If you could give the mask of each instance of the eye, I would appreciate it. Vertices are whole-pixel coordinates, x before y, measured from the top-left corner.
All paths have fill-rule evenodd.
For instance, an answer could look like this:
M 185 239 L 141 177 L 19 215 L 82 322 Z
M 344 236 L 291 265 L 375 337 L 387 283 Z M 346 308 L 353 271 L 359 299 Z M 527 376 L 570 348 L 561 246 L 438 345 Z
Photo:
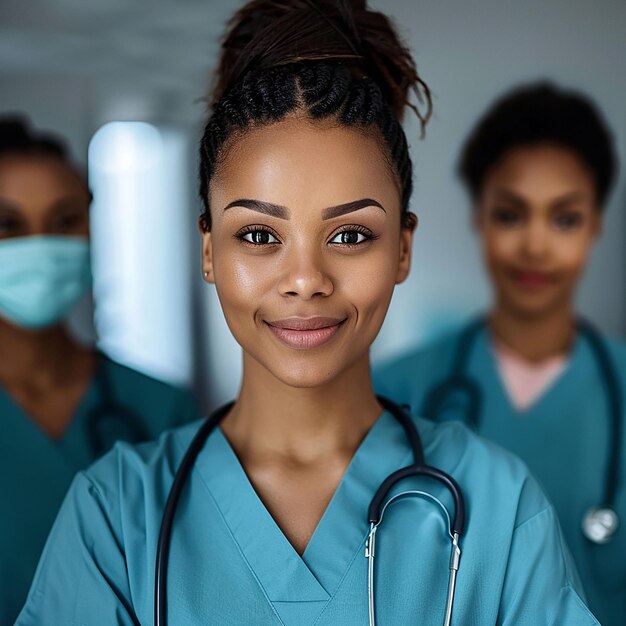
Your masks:
M 360 226 L 349 226 L 334 235 L 328 243 L 347 246 L 358 246 L 370 240 L 376 239 L 376 237 L 370 230 Z
M 69 212 L 55 216 L 51 225 L 54 231 L 59 232 L 70 232 L 83 226 L 85 216 L 81 213 L 75 212 Z
M 236 236 L 239 239 L 251 245 L 260 246 L 280 243 L 276 236 L 272 232 L 265 228 L 255 227 L 249 227 L 239 232 Z
M 566 231 L 574 229 L 581 225 L 582 221 L 582 214 L 575 212 L 562 212 L 555 215 L 553 219 L 553 222 L 557 229 Z
M 512 228 L 520 225 L 523 220 L 523 214 L 518 210 L 513 208 L 503 207 L 496 207 L 491 213 L 491 219 L 498 226 L 506 228 Z
M 23 225 L 21 221 L 17 217 L 10 215 L 4 215 L 0 214 L 0 237 L 7 237 L 16 236 L 20 234 L 23 229 Z

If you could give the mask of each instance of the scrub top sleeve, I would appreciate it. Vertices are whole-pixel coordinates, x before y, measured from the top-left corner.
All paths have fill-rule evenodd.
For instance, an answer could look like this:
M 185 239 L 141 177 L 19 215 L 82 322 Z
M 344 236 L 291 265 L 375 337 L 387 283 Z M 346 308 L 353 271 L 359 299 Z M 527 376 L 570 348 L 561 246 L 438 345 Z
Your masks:
M 99 626 L 118 624 L 122 626 L 137 626 L 139 622 L 134 614 L 130 600 L 130 593 L 123 548 L 116 536 L 113 513 L 99 489 L 82 471 L 75 478 L 50 533 L 40 561 L 25 605 L 16 622 L 16 626 L 57 626 L 61 624 Z
M 502 626 L 554 626 L 566 624 L 570 626 L 600 626 L 598 622 L 585 604 L 578 577 L 564 542 L 553 508 L 548 505 L 540 511 L 518 525 L 514 531 L 500 605 L 498 624 Z

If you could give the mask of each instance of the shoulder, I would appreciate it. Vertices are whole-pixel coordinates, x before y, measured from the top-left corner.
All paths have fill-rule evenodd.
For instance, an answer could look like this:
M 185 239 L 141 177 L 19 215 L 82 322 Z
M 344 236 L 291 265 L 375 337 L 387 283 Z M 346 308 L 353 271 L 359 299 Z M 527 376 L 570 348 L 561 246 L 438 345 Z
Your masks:
M 470 511 L 470 519 L 477 519 L 477 513 L 507 517 L 513 529 L 537 514 L 547 511 L 552 512 L 552 508 L 542 490 L 523 461 L 509 451 L 490 441 L 479 436 L 459 421 L 445 421 L 438 424 L 415 416 L 415 421 L 423 441 L 427 463 L 440 468 L 452 475 L 463 489 Z
M 462 330 L 456 328 L 455 330 L 422 345 L 416 346 L 397 355 L 383 359 L 374 369 L 375 372 L 383 372 L 393 370 L 399 371 L 414 367 L 427 362 L 434 357 L 439 359 L 451 356 L 454 351 Z
M 176 385 L 170 384 L 147 375 L 116 361 L 107 355 L 100 353 L 101 365 L 116 387 L 131 387 L 139 393 L 147 393 L 156 394 L 160 397 L 167 397 L 178 398 L 191 396 L 189 391 Z
M 104 376 L 110 386 L 117 401 L 122 403 L 138 413 L 147 421 L 155 435 L 167 427 L 188 422 L 201 415 L 195 398 L 191 391 L 156 379 L 115 361 L 104 354 L 100 354 L 101 361 L 96 376 Z
M 83 484 L 111 505 L 121 500 L 133 501 L 142 494 L 150 493 L 159 494 L 165 490 L 166 496 L 179 465 L 193 437 L 204 420 L 196 420 L 191 423 L 164 431 L 156 440 L 144 443 L 134 444 L 120 441 L 115 444 L 113 448 L 80 474 Z
M 425 390 L 436 381 L 446 376 L 451 364 L 462 329 L 457 329 L 422 346 L 418 346 L 394 357 L 383 360 L 372 368 L 372 376 L 376 390 L 401 403 L 414 404 Z
M 618 367 L 626 367 L 626 343 L 622 340 L 607 334 L 603 334 L 602 338 L 612 359 L 614 359 L 615 363 Z

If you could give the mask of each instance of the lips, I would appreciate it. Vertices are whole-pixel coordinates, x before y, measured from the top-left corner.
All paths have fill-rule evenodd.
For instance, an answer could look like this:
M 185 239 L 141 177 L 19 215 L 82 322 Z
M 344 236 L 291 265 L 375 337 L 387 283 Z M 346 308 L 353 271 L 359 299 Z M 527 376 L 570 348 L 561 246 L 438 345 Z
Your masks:
M 529 289 L 538 289 L 549 285 L 554 282 L 554 275 L 550 273 L 531 270 L 512 270 L 511 273 L 512 277 L 521 287 Z
M 340 329 L 346 318 L 316 317 L 307 318 L 294 317 L 285 319 L 265 322 L 272 333 L 284 344 L 294 349 L 301 350 L 307 350 L 319 347 L 330 341 Z

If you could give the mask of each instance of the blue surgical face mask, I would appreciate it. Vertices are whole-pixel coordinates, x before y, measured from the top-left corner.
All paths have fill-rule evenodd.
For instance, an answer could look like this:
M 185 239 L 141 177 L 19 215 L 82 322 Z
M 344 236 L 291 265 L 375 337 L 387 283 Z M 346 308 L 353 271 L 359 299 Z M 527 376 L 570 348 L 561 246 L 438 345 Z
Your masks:
M 0 240 L 0 316 L 21 327 L 36 329 L 48 327 L 62 320 L 91 284 L 90 255 L 88 239 L 81 237 L 53 236 L 31 236 Z

